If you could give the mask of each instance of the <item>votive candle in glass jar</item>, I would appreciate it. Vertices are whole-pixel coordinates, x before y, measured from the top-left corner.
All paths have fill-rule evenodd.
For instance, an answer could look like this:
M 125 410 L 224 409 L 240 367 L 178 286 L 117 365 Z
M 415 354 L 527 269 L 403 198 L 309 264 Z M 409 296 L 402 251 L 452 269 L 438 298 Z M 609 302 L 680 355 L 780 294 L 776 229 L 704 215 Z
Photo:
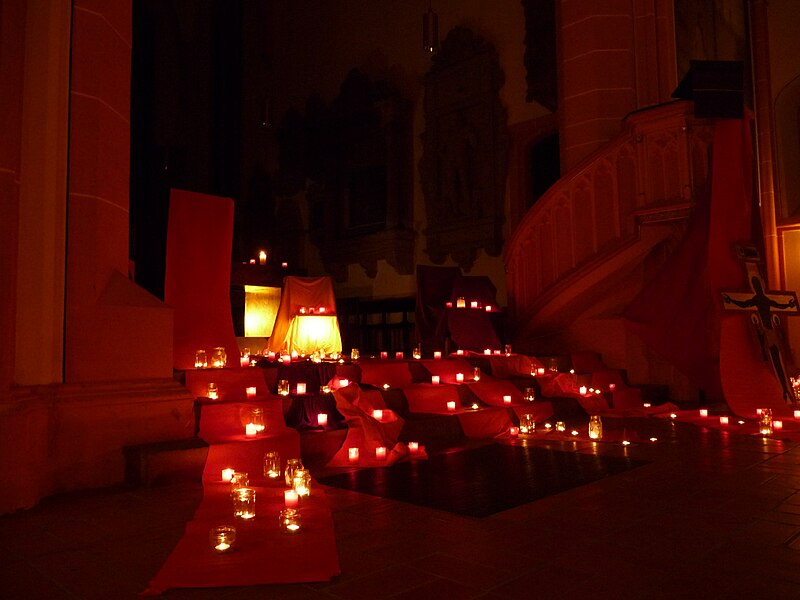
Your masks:
M 212 551 L 218 554 L 223 554 L 232 552 L 235 548 L 236 536 L 236 531 L 235 527 L 229 526 L 218 526 L 212 528 L 209 532 L 209 543 Z
M 478 381 L 480 381 L 481 377 L 481 371 L 480 367 L 475 367 L 473 373 L 473 380 L 477 382 Z
M 533 434 L 535 431 L 535 421 L 533 415 L 525 413 L 520 418 L 520 423 L 519 428 L 520 434 Z
M 202 368 L 207 368 L 208 364 L 207 358 L 205 350 L 197 350 L 195 354 L 195 360 L 194 364 L 195 368 L 201 369 Z
M 287 486 L 292 487 L 293 483 L 294 474 L 297 469 L 304 469 L 301 458 L 291 458 L 287 460 L 287 464 L 285 470 L 285 481 Z
M 355 361 L 359 360 L 360 356 L 360 352 L 358 348 L 352 348 L 351 351 L 351 360 Z
M 566 430 L 565 422 L 563 421 L 557 421 L 555 425 L 555 427 L 556 431 L 563 432 Z
M 281 530 L 287 533 L 295 533 L 301 530 L 301 516 L 299 510 L 292 508 L 283 508 L 279 514 L 279 526 Z
M 387 448 L 383 446 L 380 446 L 375 448 L 375 456 L 377 460 L 385 460 L 387 455 Z
M 289 381 L 286 379 L 281 379 L 278 383 L 277 391 L 279 395 L 288 396 L 290 392 Z
M 759 431 L 761 435 L 772 435 L 774 431 L 774 426 L 773 419 L 772 410 L 768 408 L 762 408 L 761 411 L 759 423 Z
M 263 461 L 263 474 L 266 479 L 278 479 L 281 475 L 281 465 L 279 451 L 269 451 L 264 454 Z
M 263 408 L 257 407 L 253 407 L 250 411 L 250 421 L 255 427 L 257 432 L 263 432 L 266 427 L 264 416 Z
M 534 388 L 530 387 L 526 387 L 524 391 L 523 399 L 528 402 L 532 402 L 535 401 L 535 392 Z
M 217 368 L 222 368 L 226 366 L 226 352 L 224 347 L 214 347 L 211 357 L 211 363 L 212 367 Z
M 250 520 L 256 517 L 256 489 L 248 487 L 242 487 L 235 490 L 232 496 L 233 501 L 234 517 L 243 520 Z
M 349 447 L 348 450 L 348 459 L 351 464 L 359 463 L 359 447 Z
M 230 478 L 230 482 L 231 494 L 234 494 L 237 490 L 249 486 L 249 477 L 248 473 L 244 472 L 237 472 L 235 471 Z
M 293 482 L 292 486 L 294 490 L 300 498 L 305 497 L 310 495 L 310 491 L 311 477 L 309 471 L 302 468 L 300 468 L 295 470 L 293 478 Z
M 210 382 L 207 387 L 207 397 L 210 399 L 218 399 L 218 389 L 216 383 Z
M 463 382 L 464 380 L 464 374 L 462 373 L 456 373 L 455 380 L 456 378 L 456 382 Z
M 589 420 L 589 424 L 588 433 L 590 439 L 602 439 L 603 433 L 602 421 L 600 415 L 592 415 Z

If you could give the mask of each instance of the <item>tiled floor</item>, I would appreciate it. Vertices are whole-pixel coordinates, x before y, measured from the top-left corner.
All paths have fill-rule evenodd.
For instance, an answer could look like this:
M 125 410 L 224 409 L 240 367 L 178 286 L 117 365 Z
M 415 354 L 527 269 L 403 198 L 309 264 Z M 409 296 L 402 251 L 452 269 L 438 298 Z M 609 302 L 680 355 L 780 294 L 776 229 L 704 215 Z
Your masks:
M 656 444 L 580 446 L 577 451 L 623 454 L 654 461 L 648 465 L 479 520 L 337 489 L 327 490 L 334 512 L 342 575 L 325 583 L 197 590 L 172 590 L 163 596 L 169 599 L 269 598 L 279 600 L 318 598 L 357 600 L 403 599 L 642 598 L 800 598 L 800 444 L 736 436 L 667 421 L 627 422 L 628 429 L 645 428 L 660 438 Z M 150 489 L 101 491 L 47 499 L 34 509 L 0 518 L 0 599 L 135 599 L 168 555 L 200 500 L 201 487 L 187 484 Z

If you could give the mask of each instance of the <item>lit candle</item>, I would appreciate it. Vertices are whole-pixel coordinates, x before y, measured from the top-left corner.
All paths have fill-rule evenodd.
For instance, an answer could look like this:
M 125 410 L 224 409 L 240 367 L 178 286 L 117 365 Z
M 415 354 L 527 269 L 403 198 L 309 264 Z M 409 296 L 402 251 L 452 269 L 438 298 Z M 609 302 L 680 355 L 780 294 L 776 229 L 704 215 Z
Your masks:
M 254 264 L 252 265 L 256 264 L 256 259 L 249 259 L 249 264 Z
M 229 483 L 235 472 L 236 471 L 232 468 L 224 468 L 221 473 L 221 477 L 223 482 L 227 482 Z
M 614 383 L 610 383 L 609 386 L 609 391 L 613 392 L 615 390 L 616 384 Z
M 288 489 L 284 491 L 284 503 L 285 507 L 290 508 L 296 507 L 298 505 L 299 499 L 298 493 L 293 489 Z
M 383 410 L 381 409 L 374 409 L 372 412 L 372 417 L 376 420 L 381 421 L 383 418 Z
M 318 307 L 317 312 L 320 314 L 325 314 L 327 309 L 323 306 L 319 306 L 321 307 Z
M 328 423 L 328 415 L 325 413 L 319 413 L 317 416 L 317 420 L 318 426 L 326 427 Z
M 473 309 L 477 309 L 478 307 L 478 302 L 476 301 L 471 301 L 470 306 Z
M 306 383 L 302 382 L 298 382 L 297 385 L 296 389 L 296 393 L 299 395 L 306 394 Z
M 266 264 L 267 254 L 263 249 L 259 253 L 259 264 L 264 265 Z
M 259 430 L 257 425 L 254 423 L 247 423 L 245 426 L 245 435 L 249 437 L 252 437 L 257 435 Z
M 385 460 L 387 455 L 387 448 L 382 446 L 378 446 L 380 447 L 375 448 L 375 456 L 377 460 Z
M 783 429 L 783 421 L 781 420 L 774 420 L 773 423 L 773 428 L 776 429 Z
M 453 305 L 452 302 L 449 301 L 445 303 L 447 309 L 448 308 L 452 308 Z
M 462 373 L 456 373 L 456 381 L 459 382 L 463 382 L 464 380 L 464 374 Z
M 587 393 L 587 387 L 585 386 L 580 386 L 579 389 L 579 394 L 582 395 L 586 395 Z
M 464 297 L 458 297 L 456 303 L 456 307 L 459 308 L 465 308 L 466 306 L 466 302 Z
M 643 407 L 648 408 L 652 407 L 651 406 L 651 403 L 643 403 Z
M 511 404 L 512 399 L 511 395 L 505 395 L 504 394 L 503 399 L 504 404 Z
M 491 305 L 486 305 L 485 307 L 485 311 L 488 312 L 492 312 L 493 308 Z
M 282 530 L 288 534 L 293 534 L 301 529 L 301 516 L 300 511 L 292 508 L 285 508 L 279 512 L 279 525 Z
M 242 355 L 240 358 L 240 366 L 242 367 L 246 367 L 250 366 L 250 359 L 249 355 Z
M 727 416 L 720 416 L 719 419 L 720 424 L 724 425 L 728 425 L 729 423 L 729 417 Z
M 700 409 L 699 411 L 700 417 L 708 417 L 708 409 Z
M 287 268 L 288 266 L 288 262 L 282 262 L 281 264 L 282 268 Z
M 514 438 L 518 437 L 519 433 L 519 428 L 515 426 L 511 426 L 509 430 L 510 437 Z
M 437 360 L 442 358 L 442 354 L 441 351 L 434 351 L 433 355 L 434 359 L 438 359 Z
M 351 464 L 358 463 L 359 461 L 359 448 L 355 447 L 349 447 L 348 450 L 348 459 Z
M 541 376 L 544 375 L 545 371 L 544 367 L 540 367 L 536 369 L 537 375 Z
M 293 350 L 290 355 L 292 361 L 299 359 L 299 355 L 297 351 L 295 350 Z
M 339 388 L 343 388 L 349 386 L 350 384 L 349 380 L 345 378 L 339 380 Z
M 501 351 L 498 349 L 494 349 L 492 353 L 494 355 L 501 355 Z
M 793 415 L 795 419 L 800 419 L 800 410 L 794 410 Z
M 404 356 L 404 354 L 402 351 L 398 351 L 397 353 L 396 351 L 396 359 L 398 360 L 402 360 Z
M 483 352 L 485 356 L 486 355 L 491 355 L 492 352 L 491 349 L 487 348 L 485 348 Z
M 256 391 L 257 391 L 256 387 L 247 387 L 246 390 L 246 394 L 248 399 L 252 399 L 256 397 Z
M 223 554 L 231 552 L 233 550 L 236 538 L 236 528 L 229 526 L 219 526 L 211 529 L 209 535 L 209 542 L 214 552 L 218 554 Z
M 414 455 L 418 454 L 419 450 L 419 446 L 418 442 L 411 441 L 409 442 L 408 443 L 408 447 L 410 454 Z
M 456 405 L 455 401 L 448 401 L 447 404 L 447 410 L 450 411 L 455 411 L 456 409 Z
M 267 356 L 270 361 L 274 361 L 276 357 L 276 353 L 273 351 L 269 351 Z
M 383 389 L 386 390 L 390 389 L 390 387 L 391 387 L 389 383 L 384 383 L 382 386 Z
M 207 397 L 211 399 L 218 399 L 218 389 L 215 383 L 209 383 L 208 386 Z
M 388 352 L 386 351 L 381 351 L 380 354 L 380 358 L 383 359 L 387 359 L 388 357 Z

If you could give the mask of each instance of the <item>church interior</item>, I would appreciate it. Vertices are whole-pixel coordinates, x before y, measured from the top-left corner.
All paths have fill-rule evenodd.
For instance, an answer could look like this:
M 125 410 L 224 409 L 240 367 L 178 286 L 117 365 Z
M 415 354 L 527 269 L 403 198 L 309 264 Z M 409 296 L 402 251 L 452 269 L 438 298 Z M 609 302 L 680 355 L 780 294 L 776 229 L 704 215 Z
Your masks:
M 800 17 L 795 0 L 338 0 L 5 0 L 0 5 L 0 283 L 0 528 L 10 534 L 0 553 L 0 596 L 23 599 L 213 598 L 360 599 L 485 598 L 710 598 L 800 597 L 800 166 Z

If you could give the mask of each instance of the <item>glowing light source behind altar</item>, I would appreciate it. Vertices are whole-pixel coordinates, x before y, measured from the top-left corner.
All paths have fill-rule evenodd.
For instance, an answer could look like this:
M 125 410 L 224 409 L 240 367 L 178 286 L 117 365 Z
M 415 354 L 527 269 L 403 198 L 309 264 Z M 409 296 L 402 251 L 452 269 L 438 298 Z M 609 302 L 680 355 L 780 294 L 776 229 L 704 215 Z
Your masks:
M 281 298 L 281 289 L 276 287 L 245 285 L 245 337 L 271 337 Z
M 316 351 L 320 351 L 329 354 L 342 351 L 341 338 L 337 317 L 332 315 L 297 315 L 292 321 L 288 338 L 293 350 L 301 354 L 310 355 Z
M 433 54 L 437 52 L 439 48 L 439 39 L 438 16 L 432 9 L 432 6 L 429 2 L 429 9 L 423 16 L 423 46 L 425 50 L 431 54 Z

